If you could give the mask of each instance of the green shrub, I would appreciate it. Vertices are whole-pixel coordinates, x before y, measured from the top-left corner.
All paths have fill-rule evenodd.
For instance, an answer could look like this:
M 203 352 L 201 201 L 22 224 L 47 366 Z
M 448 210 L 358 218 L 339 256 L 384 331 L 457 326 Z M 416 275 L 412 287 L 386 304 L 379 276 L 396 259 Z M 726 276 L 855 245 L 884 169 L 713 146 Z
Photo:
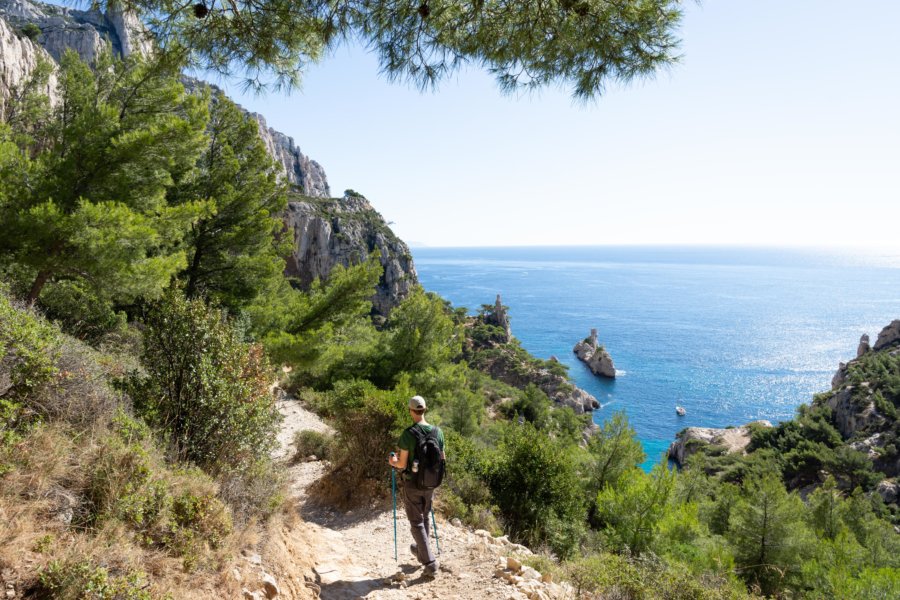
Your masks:
M 665 464 L 657 464 L 649 475 L 635 468 L 625 473 L 616 485 L 604 487 L 597 496 L 597 520 L 601 525 L 609 547 L 621 552 L 629 552 L 637 556 L 649 549 L 655 538 L 660 522 L 666 514 L 675 488 L 676 474 L 669 470 Z
M 39 26 L 34 23 L 27 23 L 21 27 L 20 32 L 32 41 L 36 41 L 39 36 L 41 35 L 42 31 Z
M 58 323 L 64 332 L 78 339 L 94 344 L 110 333 L 123 331 L 127 325 L 126 313 L 114 311 L 108 300 L 99 297 L 81 282 L 70 281 L 47 283 L 41 295 L 40 304 L 47 318 Z
M 508 426 L 494 458 L 488 466 L 487 478 L 492 496 L 499 507 L 510 534 L 532 546 L 551 541 L 552 526 L 556 523 L 579 523 L 585 521 L 584 497 L 575 468 L 575 461 L 566 448 L 536 429 L 529 423 L 520 426 L 514 425 Z
M 393 390 L 379 390 L 371 382 L 358 380 L 338 383 L 331 396 L 331 400 L 337 433 L 334 456 L 336 468 L 349 491 L 364 480 L 383 480 L 387 475 L 387 459 L 389 452 L 395 450 L 402 429 L 411 424 L 406 406 L 408 399 L 413 393 L 404 376 Z
M 13 427 L 22 415 L 22 401 L 53 380 L 57 373 L 56 360 L 59 352 L 60 338 L 58 330 L 28 309 L 11 301 L 0 286 L 0 420 L 0 432 Z
M 130 572 L 120 575 L 111 575 L 107 569 L 96 564 L 90 559 L 80 560 L 52 561 L 38 573 L 38 584 L 35 597 L 40 599 L 71 600 L 151 600 L 152 596 L 146 588 L 146 575 L 140 572 Z
M 164 298 L 151 308 L 145 318 L 143 362 L 148 376 L 132 375 L 128 384 L 137 412 L 154 428 L 162 433 L 174 458 L 194 463 L 214 475 L 243 470 L 268 457 L 276 444 L 277 426 L 280 418 L 269 390 L 273 375 L 261 347 L 243 342 L 238 332 L 219 311 L 209 308 L 200 300 L 187 300 L 170 290 Z
M 296 449 L 293 461 L 298 462 L 313 454 L 321 460 L 329 460 L 332 454 L 333 436 L 314 430 L 303 430 L 295 432 L 292 443 Z

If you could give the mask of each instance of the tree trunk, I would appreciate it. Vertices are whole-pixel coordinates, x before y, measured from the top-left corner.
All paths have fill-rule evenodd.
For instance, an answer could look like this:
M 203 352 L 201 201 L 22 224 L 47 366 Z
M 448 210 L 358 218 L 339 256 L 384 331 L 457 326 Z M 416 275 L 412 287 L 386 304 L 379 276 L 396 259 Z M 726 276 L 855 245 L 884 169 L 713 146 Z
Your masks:
M 51 274 L 50 270 L 41 270 L 37 275 L 26 298 L 26 302 L 29 307 L 33 306 L 40 294 Z

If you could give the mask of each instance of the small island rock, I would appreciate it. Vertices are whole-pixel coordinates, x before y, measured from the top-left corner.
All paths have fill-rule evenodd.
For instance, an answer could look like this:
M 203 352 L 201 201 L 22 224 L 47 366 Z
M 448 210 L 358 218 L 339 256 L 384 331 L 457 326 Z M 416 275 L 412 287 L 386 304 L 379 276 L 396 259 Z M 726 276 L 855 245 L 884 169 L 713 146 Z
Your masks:
M 585 363 L 594 374 L 610 378 L 616 378 L 616 370 L 611 357 L 604 347 L 599 345 L 597 339 L 597 330 L 592 328 L 590 337 L 577 343 L 573 349 L 573 351 L 581 361 Z

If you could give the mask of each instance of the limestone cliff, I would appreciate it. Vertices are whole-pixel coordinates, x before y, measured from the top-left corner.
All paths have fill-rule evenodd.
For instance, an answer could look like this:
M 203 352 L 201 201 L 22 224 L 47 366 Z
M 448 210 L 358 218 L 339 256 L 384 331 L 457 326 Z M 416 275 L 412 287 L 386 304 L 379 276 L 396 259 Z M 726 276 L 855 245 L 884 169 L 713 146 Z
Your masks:
M 0 15 L 0 120 L 6 119 L 6 106 L 12 90 L 20 86 L 26 81 L 41 59 L 50 60 L 50 56 L 36 43 L 18 29 L 6 21 Z M 52 98 L 55 94 L 55 78 L 49 82 L 46 92 Z
M 851 447 L 867 454 L 877 469 L 889 476 L 900 476 L 900 452 L 897 447 L 900 440 L 900 419 L 897 414 L 900 403 L 900 320 L 896 320 L 883 328 L 873 346 L 869 347 L 869 335 L 864 335 L 860 341 L 856 359 L 840 364 L 832 380 L 832 390 L 815 398 L 814 404 L 827 407 L 831 412 L 832 424 Z
M 152 50 L 151 41 L 138 20 L 134 15 L 113 9 L 102 12 L 98 10 L 81 10 L 26 0 L 0 0 L 0 18 L 4 19 L 13 27 L 21 30 L 30 25 L 31 35 L 57 62 L 66 49 L 72 48 L 86 61 L 91 62 L 108 42 L 116 55 L 127 56 L 133 53 L 148 55 Z
M 297 278 L 305 288 L 318 278 L 324 278 L 334 266 L 340 264 L 345 266 L 365 260 L 372 252 L 378 251 L 384 271 L 372 300 L 375 313 L 386 315 L 417 283 L 417 277 L 411 254 L 406 244 L 392 232 L 382 217 L 363 196 L 350 191 L 341 198 L 323 199 L 294 195 L 285 215 L 286 230 L 293 238 L 293 250 L 289 258 L 286 272 L 289 276 Z
M 321 198 L 327 198 L 332 196 L 325 172 L 321 165 L 302 153 L 292 138 L 268 126 L 263 116 L 257 113 L 249 113 L 258 122 L 260 135 L 269 153 L 282 167 L 288 181 L 296 186 L 307 196 Z

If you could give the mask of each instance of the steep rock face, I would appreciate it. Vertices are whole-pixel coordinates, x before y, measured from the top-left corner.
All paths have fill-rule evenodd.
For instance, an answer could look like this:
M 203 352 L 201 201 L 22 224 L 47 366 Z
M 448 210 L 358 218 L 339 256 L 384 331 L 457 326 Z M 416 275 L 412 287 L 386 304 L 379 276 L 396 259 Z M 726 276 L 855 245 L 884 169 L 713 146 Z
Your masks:
M 25 0 L 0 0 L 0 17 L 4 18 L 13 26 L 19 28 L 27 24 L 35 25 L 40 31 L 35 40 L 58 62 L 66 49 L 72 48 L 87 62 L 93 61 L 106 44 L 110 44 L 114 53 L 128 57 L 131 53 L 148 54 L 152 51 L 152 44 L 137 18 L 132 14 L 113 9 L 108 10 L 104 13 L 97 10 L 81 10 Z
M 831 422 L 851 447 L 866 454 L 872 461 L 875 469 L 889 476 L 900 475 L 900 455 L 897 451 L 897 440 L 900 435 L 900 424 L 896 416 L 898 400 L 894 385 L 888 381 L 896 375 L 900 358 L 900 320 L 894 320 L 880 332 L 874 345 L 869 347 L 869 335 L 861 337 L 856 359 L 840 364 L 832 380 L 832 391 L 816 397 L 814 404 L 823 405 L 831 410 Z
M 900 353 L 900 320 L 894 320 L 880 332 L 875 344 L 870 349 L 868 333 L 862 336 L 857 350 L 857 358 L 847 363 L 841 362 L 832 380 L 832 394 L 822 401 L 833 411 L 833 420 L 841 435 L 846 439 L 851 437 L 857 432 L 877 428 L 885 422 L 885 417 L 879 413 L 875 405 L 873 393 L 868 382 L 862 382 L 855 385 L 848 385 L 848 377 L 854 364 L 873 353 L 883 352 Z
M 683 466 L 686 460 L 703 445 L 713 445 L 724 446 L 727 453 L 743 452 L 751 440 L 752 425 L 763 427 L 773 427 L 769 421 L 759 420 L 740 427 L 723 429 L 695 427 L 686 428 L 677 434 L 676 439 L 669 447 L 668 456 L 677 463 Z
M 884 418 L 877 410 L 869 392 L 868 391 L 868 383 L 864 382 L 857 387 L 849 384 L 829 397 L 825 403 L 833 412 L 833 419 L 835 426 L 845 439 L 851 437 L 855 432 L 876 427 L 884 422 Z M 860 403 L 860 396 L 858 392 L 862 392 L 864 400 Z
M 604 347 L 598 344 L 596 329 L 591 329 L 591 333 L 590 337 L 577 343 L 573 349 L 573 351 L 580 360 L 585 363 L 594 374 L 609 378 L 616 378 L 616 370 L 611 357 Z
M 897 344 L 900 343 L 900 319 L 893 321 L 880 332 L 873 349 L 875 351 L 879 351 Z
M 304 195 L 319 198 L 329 198 L 331 193 L 324 170 L 318 163 L 302 153 L 292 138 L 272 128 L 268 127 L 263 116 L 256 113 L 251 113 L 252 117 L 258 122 L 260 135 L 269 153 L 283 167 L 287 180 L 299 187 Z
M 0 16 L 0 121 L 6 117 L 6 107 L 11 91 L 25 82 L 37 65 L 40 59 L 50 60 L 49 55 L 39 46 Z M 51 96 L 51 102 L 55 94 L 56 78 L 52 78 L 48 85 L 47 94 Z
M 346 195 L 342 198 L 332 199 L 297 198 L 289 203 L 285 216 L 285 224 L 288 234 L 293 237 L 293 251 L 288 260 L 286 274 L 299 280 L 302 286 L 307 287 L 316 279 L 326 277 L 335 265 L 349 265 L 365 260 L 372 251 L 378 251 L 384 271 L 373 299 L 373 308 L 378 314 L 387 315 L 418 281 L 411 254 L 405 243 L 394 235 L 381 216 L 363 196 Z

